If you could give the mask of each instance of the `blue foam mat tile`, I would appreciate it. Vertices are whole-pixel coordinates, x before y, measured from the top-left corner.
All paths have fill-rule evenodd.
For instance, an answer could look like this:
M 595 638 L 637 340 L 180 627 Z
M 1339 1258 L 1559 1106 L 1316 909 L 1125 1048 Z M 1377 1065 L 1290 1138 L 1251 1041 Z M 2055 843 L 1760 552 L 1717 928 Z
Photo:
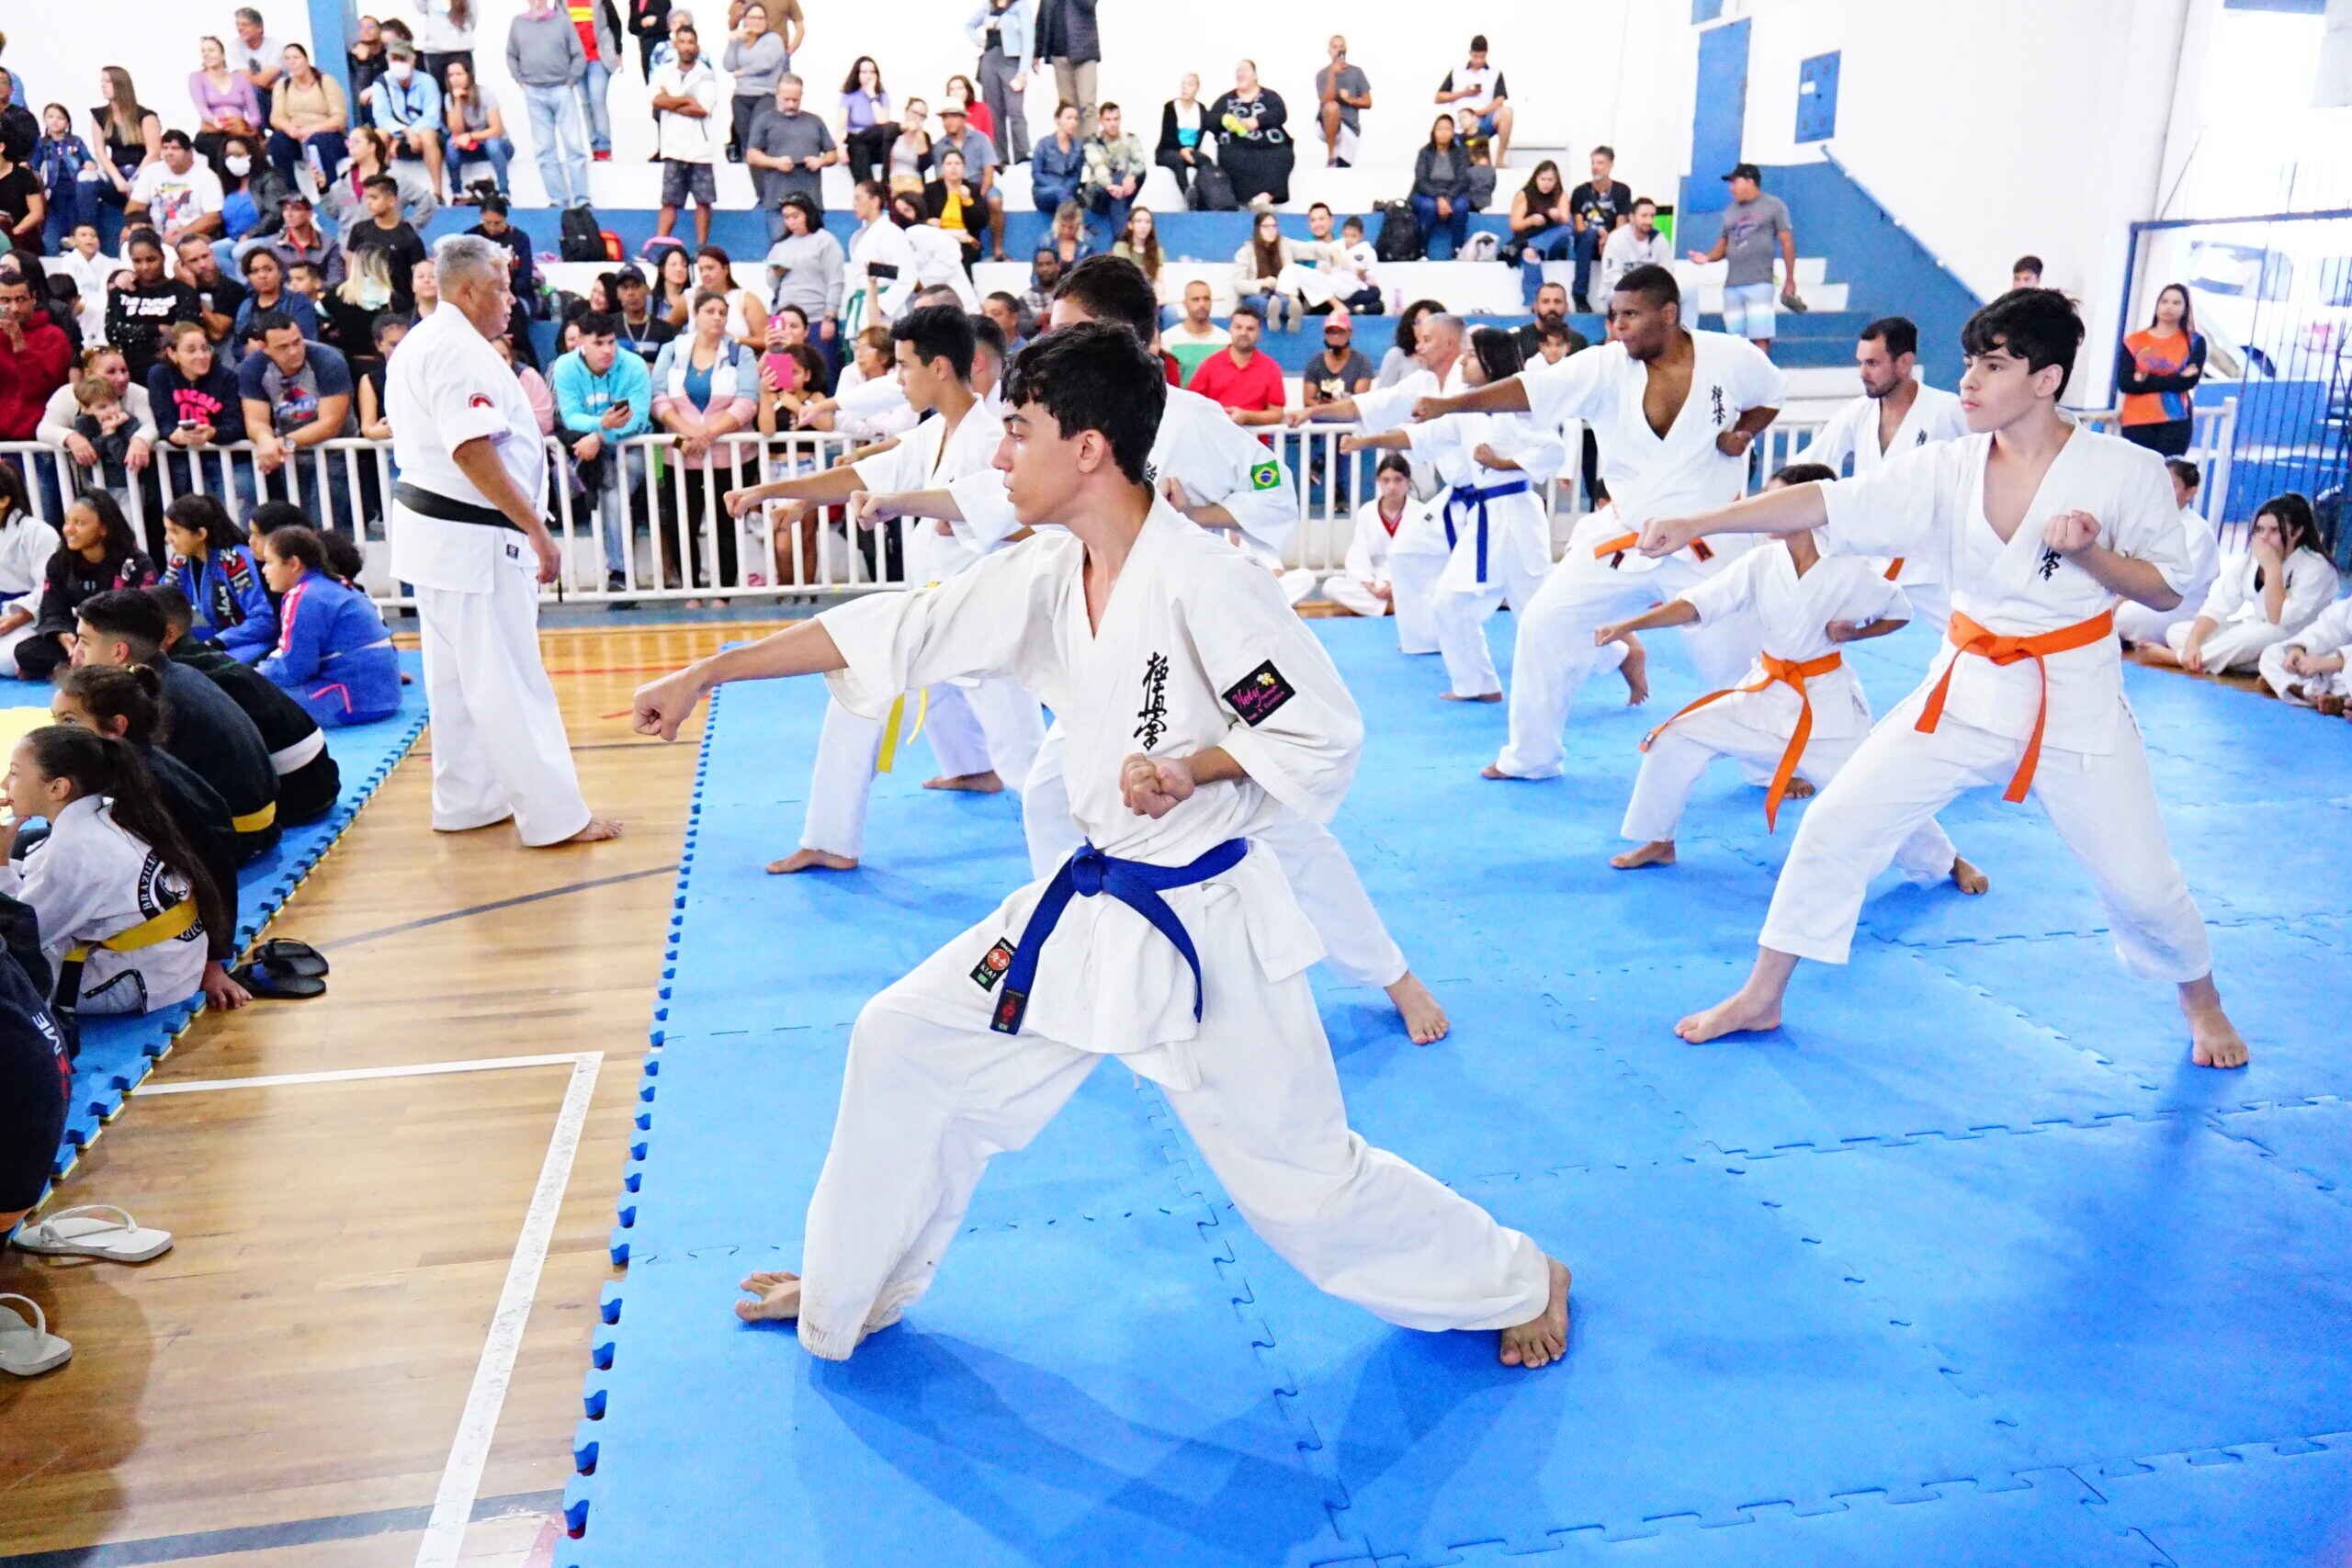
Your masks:
M 843 1364 L 810 1359 L 784 1325 L 741 1325 L 728 1314 L 738 1279 L 752 1269 L 791 1266 L 792 1257 L 747 1248 L 636 1265 L 616 1292 L 618 1322 L 598 1336 L 611 1364 L 589 1375 L 595 1473 L 574 1481 L 570 1495 L 582 1533 L 558 1550 L 564 1568 L 693 1568 L 763 1562 L 844 1568 L 913 1562 L 1097 1568 L 1103 1563 L 1314 1564 L 1360 1555 L 1332 1522 L 1339 1497 L 1302 1426 L 1275 1392 L 1190 1218 L 1154 1214 L 1115 1221 L 978 1229 L 960 1237 L 933 1292 Z
M 2128 1522 L 2181 1568 L 2334 1568 L 2352 1559 L 2352 1433 L 2339 1432 L 2312 1438 L 2239 1446 L 2192 1455 L 2177 1454 L 2086 1467 L 2080 1472 L 2108 1501 L 2103 1512 Z
M 2352 1202 L 2352 1101 L 2333 1096 L 2217 1113 L 2209 1123 L 2226 1135 L 2248 1143 L 2282 1166 L 2307 1177 L 2343 1201 Z
M 2306 1180 L 2188 1116 L 1758 1160 L 1744 1179 L 1919 1338 L 1924 1357 L 2008 1421 L 2034 1464 L 2077 1464 L 2120 1455 L 2185 1452 L 2287 1433 L 2342 1430 L 2352 1419 L 2352 1233 L 2339 1206 Z
M 2291 805 L 2282 796 L 2271 810 L 2255 810 L 2200 803 L 2167 803 L 2165 810 L 2174 850 L 2191 890 L 2211 917 L 2218 915 L 2293 919 L 2352 915 L 2352 879 L 2344 874 L 2342 846 L 2352 835 L 2352 812 L 2312 802 Z M 2293 811 L 2293 828 L 2287 829 L 2281 811 Z
M 1963 1480 L 2007 1486 L 2023 1458 L 1983 1405 L 1956 1393 L 1816 1250 L 1802 1245 L 1740 1180 L 1711 1167 L 1579 1172 L 1471 1185 L 1464 1192 L 1566 1260 L 1577 1274 L 1566 1359 L 1531 1373 L 1498 1365 L 1492 1333 L 1421 1334 L 1396 1328 L 1312 1288 L 1227 1212 L 1218 1232 L 1235 1254 L 1230 1277 L 1270 1338 L 1270 1352 L 1322 1439 L 1350 1501 L 1346 1519 L 1382 1560 L 1438 1561 L 1454 1547 L 1498 1540 L 1527 1551 L 1558 1532 L 1593 1528 L 1618 1540 L 1674 1515 L 1733 1526 L 1745 1506 L 1782 1502 L 1804 1513 L 1832 1509 L 1839 1495 L 1868 1491 L 1926 1498 L 1928 1485 Z

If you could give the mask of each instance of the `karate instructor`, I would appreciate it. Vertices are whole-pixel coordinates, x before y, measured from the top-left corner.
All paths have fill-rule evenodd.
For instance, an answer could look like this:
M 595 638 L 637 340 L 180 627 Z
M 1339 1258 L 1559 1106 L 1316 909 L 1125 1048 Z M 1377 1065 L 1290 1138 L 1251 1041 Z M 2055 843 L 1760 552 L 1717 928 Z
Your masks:
M 541 516 L 548 467 L 536 418 L 515 376 L 492 345 L 511 319 L 508 254 L 493 242 L 470 235 L 444 237 L 434 248 L 442 304 L 404 339 L 389 364 L 385 401 L 398 474 L 390 523 L 393 570 L 415 587 L 433 736 L 433 826 L 438 831 L 465 831 L 513 818 L 526 848 L 612 839 L 623 831 L 619 820 L 595 817 L 584 801 L 537 638 L 537 585 L 557 580 L 560 554 Z

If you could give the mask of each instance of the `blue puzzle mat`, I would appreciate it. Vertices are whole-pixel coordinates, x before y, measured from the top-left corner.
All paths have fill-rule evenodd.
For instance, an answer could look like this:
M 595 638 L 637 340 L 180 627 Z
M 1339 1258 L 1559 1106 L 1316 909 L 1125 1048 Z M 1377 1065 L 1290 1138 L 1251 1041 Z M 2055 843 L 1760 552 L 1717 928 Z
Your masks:
M 411 651 L 401 653 L 402 666 L 418 682 L 403 689 L 401 711 L 385 720 L 328 731 L 328 746 L 340 773 L 341 791 L 334 808 L 316 821 L 283 829 L 277 846 L 239 870 L 241 949 L 254 940 L 331 848 L 426 725 L 420 655 Z M 62 1179 L 124 1105 L 130 1092 L 173 1048 L 201 1007 L 200 999 L 137 1016 L 96 1017 L 83 1020 L 72 1103 L 53 1176 Z M 0 680 L 0 707 L 47 704 L 47 685 Z
M 1802 805 L 1768 838 L 1758 788 L 1720 766 L 1695 791 L 1671 869 L 1610 870 L 1642 732 L 1699 690 L 1673 634 L 1651 637 L 1654 699 L 1632 710 L 1612 677 L 1581 694 L 1560 780 L 1499 784 L 1476 777 L 1503 739 L 1500 708 L 1442 702 L 1438 662 L 1401 657 L 1385 623 L 1317 622 L 1367 716 L 1365 761 L 1335 828 L 1408 956 L 1452 1011 L 1452 1037 L 1415 1048 L 1379 994 L 1318 969 L 1313 981 L 1354 1126 L 1532 1235 L 1577 1269 L 1576 1316 L 1565 1363 L 1530 1375 L 1498 1366 L 1491 1336 L 1411 1334 L 1316 1292 L 1249 1230 L 1154 1087 L 1105 1062 L 1031 1146 L 997 1158 L 931 1294 L 842 1366 L 728 1314 L 744 1273 L 795 1265 L 858 1009 L 1027 878 L 1017 799 L 926 793 L 923 745 L 876 788 L 860 872 L 770 878 L 761 867 L 797 844 L 824 694 L 816 682 L 727 689 L 707 728 L 617 1225 L 568 1509 L 567 1568 L 705 1568 L 708 1564 L 1354 1564 L 1380 1568 L 1516 1562 L 1756 1568 L 2014 1563 L 2248 1568 L 2340 1562 L 2352 1529 L 2352 1064 L 2351 755 L 2342 726 L 2212 684 L 2134 670 L 2127 675 L 2179 855 L 2212 927 L 2219 980 L 2256 1053 L 2244 1074 L 2189 1067 L 2173 996 L 2122 971 L 2086 878 L 2038 813 L 1976 795 L 1944 819 L 1995 882 L 1988 897 L 1881 883 L 1847 968 L 1807 966 L 1781 1031 L 1691 1048 L 1669 1026 L 1743 973 Z M 1932 641 L 1913 631 L 1852 650 L 1881 710 L 1914 683 Z M 1510 615 L 1489 629 L 1509 679 Z

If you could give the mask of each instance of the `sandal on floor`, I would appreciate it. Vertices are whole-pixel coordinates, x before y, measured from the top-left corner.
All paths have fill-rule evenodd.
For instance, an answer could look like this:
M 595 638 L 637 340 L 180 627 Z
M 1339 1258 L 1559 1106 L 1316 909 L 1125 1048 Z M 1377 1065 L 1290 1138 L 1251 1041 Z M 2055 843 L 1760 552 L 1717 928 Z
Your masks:
M 257 998 L 267 999 L 310 999 L 324 995 L 327 989 L 324 980 L 317 976 L 298 973 L 269 960 L 257 960 L 242 965 L 232 971 L 231 976 Z
M 46 1318 L 39 1304 L 21 1295 L 0 1292 L 0 1303 L 20 1303 L 33 1312 L 30 1323 L 5 1305 L 0 1305 L 0 1372 L 28 1378 L 54 1370 L 71 1359 L 74 1349 L 68 1342 L 47 1332 Z
M 37 1222 L 28 1222 L 18 1232 L 15 1244 L 20 1250 L 42 1256 L 96 1258 L 127 1264 L 145 1263 L 171 1249 L 175 1240 L 169 1232 L 141 1226 L 127 1211 L 114 1205 L 92 1204 L 63 1209 Z
M 249 955 L 254 961 L 268 963 L 288 973 L 314 977 L 323 977 L 331 972 L 328 961 L 313 947 L 298 940 L 280 938 L 259 943 Z

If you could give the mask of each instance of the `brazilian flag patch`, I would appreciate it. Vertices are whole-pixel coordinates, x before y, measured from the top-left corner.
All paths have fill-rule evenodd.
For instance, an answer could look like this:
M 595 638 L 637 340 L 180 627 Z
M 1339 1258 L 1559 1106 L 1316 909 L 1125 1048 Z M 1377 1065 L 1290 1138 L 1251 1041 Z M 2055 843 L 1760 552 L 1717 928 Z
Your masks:
M 1280 468 L 1276 462 L 1270 460 L 1255 465 L 1250 471 L 1250 488 L 1255 491 L 1265 491 L 1279 488 L 1281 481 Z

